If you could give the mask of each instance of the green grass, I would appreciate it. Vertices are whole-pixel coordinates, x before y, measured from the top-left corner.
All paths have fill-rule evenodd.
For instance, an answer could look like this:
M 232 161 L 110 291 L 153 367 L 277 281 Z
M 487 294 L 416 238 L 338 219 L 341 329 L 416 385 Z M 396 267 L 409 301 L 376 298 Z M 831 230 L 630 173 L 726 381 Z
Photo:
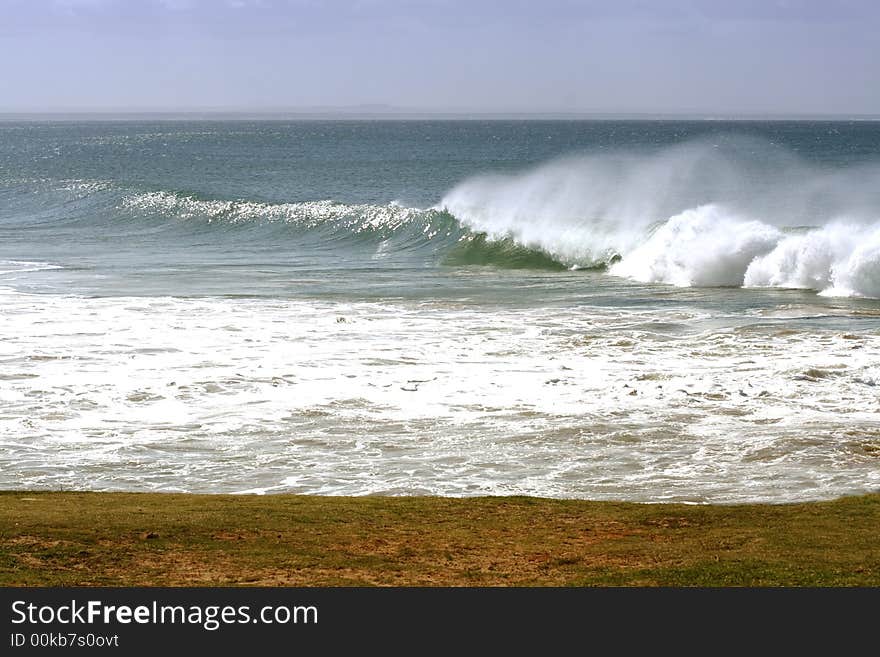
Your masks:
M 826 502 L 783 505 L 698 506 L 662 504 L 651 505 L 512 497 L 459 499 L 416 497 L 233 496 L 117 493 L 0 492 L 0 586 L 170 586 L 225 585 L 264 586 L 412 585 L 546 586 L 880 586 L 880 494 L 846 498 Z

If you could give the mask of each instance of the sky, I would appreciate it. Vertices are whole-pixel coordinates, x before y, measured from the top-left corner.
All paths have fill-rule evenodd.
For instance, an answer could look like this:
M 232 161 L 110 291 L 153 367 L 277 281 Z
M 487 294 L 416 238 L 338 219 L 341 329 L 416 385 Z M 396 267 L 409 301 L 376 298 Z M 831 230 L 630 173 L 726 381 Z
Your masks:
M 280 111 L 319 108 L 354 108 L 372 111 L 477 112 L 532 112 L 697 114 L 880 115 L 880 2 L 873 0 L 70 0 L 0 0 L 0 111 L 22 112 L 225 110 L 232 111 Z

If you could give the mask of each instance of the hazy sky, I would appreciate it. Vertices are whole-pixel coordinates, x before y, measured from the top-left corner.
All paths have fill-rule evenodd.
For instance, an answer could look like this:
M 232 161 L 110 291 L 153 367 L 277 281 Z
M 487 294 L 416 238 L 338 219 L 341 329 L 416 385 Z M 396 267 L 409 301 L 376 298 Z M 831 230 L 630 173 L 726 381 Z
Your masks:
M 244 110 L 382 104 L 419 110 L 880 114 L 880 0 L 245 0 L 0 0 L 0 110 L 17 111 L 220 108 Z

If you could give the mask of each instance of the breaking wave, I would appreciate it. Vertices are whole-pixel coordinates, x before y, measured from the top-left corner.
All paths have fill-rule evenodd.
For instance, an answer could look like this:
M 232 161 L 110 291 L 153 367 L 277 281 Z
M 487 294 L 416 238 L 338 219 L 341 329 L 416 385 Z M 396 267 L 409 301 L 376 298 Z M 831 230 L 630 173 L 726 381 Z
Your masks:
M 831 171 L 805 164 L 793 156 L 757 141 L 741 140 L 723 149 L 707 143 L 693 143 L 646 155 L 621 153 L 562 159 L 523 173 L 474 177 L 451 190 L 439 205 L 473 231 L 487 235 L 487 240 L 507 240 L 536 251 L 572 268 L 606 266 L 612 275 L 679 286 L 765 286 L 812 289 L 826 295 L 880 297 L 880 167 L 870 166 Z
M 308 240 L 309 244 L 345 248 L 350 244 L 382 258 L 391 254 L 449 266 L 485 266 L 552 270 L 598 268 L 637 281 L 685 286 L 732 286 L 812 289 L 824 295 L 880 297 L 880 167 L 868 164 L 841 169 L 807 164 L 790 153 L 755 140 L 732 139 L 719 146 L 705 141 L 644 153 L 611 152 L 563 158 L 525 171 L 475 176 L 456 185 L 432 208 L 414 208 L 394 202 L 385 204 L 350 204 L 327 200 L 286 203 L 202 198 L 182 192 L 160 191 L 141 192 L 110 190 L 107 185 L 63 185 L 58 191 L 80 203 L 84 197 L 113 198 L 113 221 L 127 221 L 140 228 L 153 219 L 162 230 L 171 225 L 217 235 L 246 228 L 249 240 L 270 239 L 284 247 L 286 236 Z M 98 207 L 67 206 L 80 207 L 78 217 L 94 216 Z M 271 227 L 271 236 L 258 233 L 259 227 Z
M 125 197 L 119 208 L 137 215 L 150 214 L 225 226 L 263 224 L 279 224 L 296 233 L 317 234 L 323 239 L 369 243 L 384 251 L 393 250 L 423 251 L 449 265 L 480 265 L 514 268 L 565 270 L 566 265 L 541 249 L 527 247 L 510 238 L 491 238 L 484 232 L 469 230 L 447 211 L 438 208 L 422 209 L 407 207 L 397 203 L 383 204 L 347 204 L 329 200 L 289 203 L 268 203 L 238 200 L 234 201 L 208 200 L 177 193 L 154 192 Z

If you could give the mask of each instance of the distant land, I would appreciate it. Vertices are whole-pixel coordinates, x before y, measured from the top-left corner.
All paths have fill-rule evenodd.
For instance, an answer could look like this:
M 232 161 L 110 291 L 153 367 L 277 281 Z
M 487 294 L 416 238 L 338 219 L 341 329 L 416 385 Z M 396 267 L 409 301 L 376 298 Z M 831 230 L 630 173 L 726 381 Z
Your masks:
M 363 104 L 352 106 L 312 106 L 281 108 L 228 108 L 224 107 L 144 108 L 63 108 L 55 109 L 33 108 L 0 108 L 0 121 L 54 120 L 59 121 L 94 120 L 716 120 L 720 121 L 741 120 L 819 120 L 880 121 L 880 114 L 761 113 L 687 110 L 668 112 L 595 110 L 547 110 L 440 108 L 416 108 L 379 104 Z

